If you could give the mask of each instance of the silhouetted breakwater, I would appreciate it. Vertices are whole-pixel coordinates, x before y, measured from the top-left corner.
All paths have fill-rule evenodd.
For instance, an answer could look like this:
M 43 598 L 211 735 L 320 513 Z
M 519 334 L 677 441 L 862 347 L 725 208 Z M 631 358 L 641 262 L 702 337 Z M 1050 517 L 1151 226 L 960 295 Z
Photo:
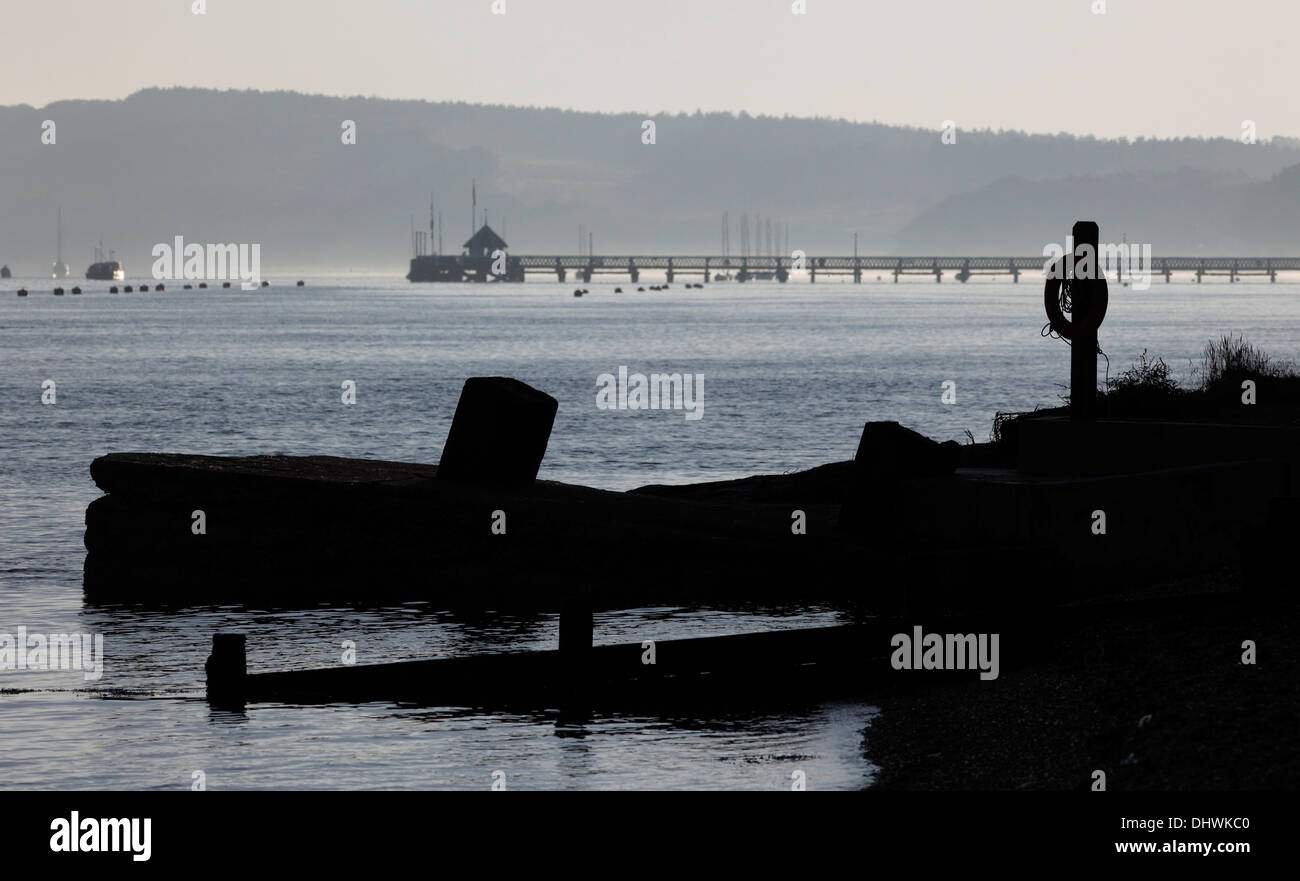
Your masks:
M 998 444 L 937 444 L 893 423 L 867 423 L 855 460 L 786 475 L 615 492 L 534 479 L 548 440 L 555 400 L 516 381 L 497 378 L 467 382 L 439 466 L 323 457 L 214 457 L 139 453 L 111 454 L 95 460 L 90 473 L 105 495 L 87 508 L 85 592 L 94 601 L 298 603 L 427 599 L 455 608 L 557 607 L 576 590 L 589 592 L 597 606 L 770 597 L 851 599 L 876 612 L 1051 605 L 1073 597 L 1100 595 L 1237 559 L 1243 543 L 1283 532 L 1294 515 L 1300 429 L 1287 426 L 1241 426 L 1105 420 L 1083 426 L 1057 416 L 1025 420 Z M 1252 546 L 1255 562 L 1276 550 Z

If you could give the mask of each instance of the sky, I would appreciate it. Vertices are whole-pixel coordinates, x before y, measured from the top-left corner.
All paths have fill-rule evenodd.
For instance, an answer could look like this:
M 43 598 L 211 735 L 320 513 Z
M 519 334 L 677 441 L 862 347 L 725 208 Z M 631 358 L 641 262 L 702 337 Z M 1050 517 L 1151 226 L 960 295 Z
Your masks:
M 751 114 L 823 116 L 939 129 L 949 119 L 960 129 L 1012 129 L 1119 137 L 1240 136 L 1244 120 L 1253 120 L 1259 138 L 1300 135 L 1300 103 L 1294 97 L 1300 66 L 1293 38 L 1300 33 L 1300 3 L 1288 0 L 197 0 L 4 0 L 6 75 L 0 79 L 0 105 L 47 103 L 67 99 L 117 99 L 148 86 L 187 86 L 554 107 L 611 112 L 745 111 Z

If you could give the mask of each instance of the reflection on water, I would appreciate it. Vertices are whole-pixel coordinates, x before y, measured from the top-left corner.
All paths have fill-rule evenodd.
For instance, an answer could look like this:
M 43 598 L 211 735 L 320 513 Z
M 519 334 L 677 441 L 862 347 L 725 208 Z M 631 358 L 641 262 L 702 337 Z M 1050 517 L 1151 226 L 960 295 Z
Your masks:
M 0 673 L 0 688 L 21 689 L 1 695 L 0 733 L 8 745 L 0 755 L 0 779 L 6 787 L 186 788 L 195 770 L 203 770 L 209 788 L 491 788 L 494 770 L 504 772 L 507 788 L 634 788 L 751 789 L 789 788 L 793 771 L 803 771 L 810 788 L 859 788 L 869 781 L 872 767 L 862 757 L 861 732 L 874 710 L 863 702 L 801 702 L 797 695 L 774 694 L 761 711 L 737 713 L 732 707 L 667 716 L 599 713 L 573 720 L 555 712 L 511 713 L 379 703 L 312 706 L 257 704 L 241 712 L 213 709 L 203 700 L 202 671 L 213 631 L 237 629 L 248 634 L 249 666 L 252 671 L 338 665 L 345 639 L 355 643 L 359 663 L 556 647 L 556 615 L 456 614 L 413 603 L 389 609 L 328 608 L 261 612 L 232 607 L 161 610 L 120 606 L 85 606 L 76 629 L 105 635 L 106 669 L 102 680 L 88 684 L 71 672 Z M 833 624 L 843 617 L 833 609 L 806 606 L 790 608 L 656 608 L 598 613 L 596 619 L 597 642 L 624 642 Z

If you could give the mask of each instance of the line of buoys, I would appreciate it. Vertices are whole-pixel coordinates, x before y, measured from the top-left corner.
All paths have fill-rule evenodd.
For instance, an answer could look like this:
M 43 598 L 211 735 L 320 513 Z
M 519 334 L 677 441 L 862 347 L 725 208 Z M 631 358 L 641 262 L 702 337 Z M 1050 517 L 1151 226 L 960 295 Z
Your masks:
M 160 283 L 155 286 L 154 290 L 157 291 L 164 291 L 165 289 L 164 285 Z
M 56 287 L 53 291 L 54 296 L 63 296 L 65 293 L 63 287 Z
M 22 297 L 26 297 L 29 295 L 27 289 L 19 289 L 17 292 L 17 296 Z
M 113 286 L 109 289 L 110 294 L 115 294 L 119 293 L 119 290 L 117 286 Z
M 230 286 L 230 282 L 224 282 L 222 286 L 225 289 L 229 289 L 231 285 Z
M 190 284 L 185 284 L 182 289 L 189 290 L 193 289 L 193 286 Z
M 130 285 L 126 285 L 123 290 L 125 293 L 129 293 L 133 292 L 133 287 Z
M 70 292 L 74 295 L 80 295 L 83 291 L 78 287 L 73 287 Z
M 206 282 L 200 282 L 198 286 L 200 290 L 201 289 L 206 289 L 208 286 Z

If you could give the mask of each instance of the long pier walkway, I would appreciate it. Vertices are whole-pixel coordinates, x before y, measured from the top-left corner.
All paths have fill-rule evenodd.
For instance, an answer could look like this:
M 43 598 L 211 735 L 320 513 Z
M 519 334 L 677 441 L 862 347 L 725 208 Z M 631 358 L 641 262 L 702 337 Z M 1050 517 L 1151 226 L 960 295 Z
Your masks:
M 927 275 L 939 282 L 947 273 L 962 283 L 977 275 L 1010 275 L 1016 283 L 1022 273 L 1043 274 L 1045 257 L 883 256 L 732 257 L 716 256 L 617 256 L 509 255 L 509 263 L 521 273 L 550 273 L 563 283 L 570 272 L 585 282 L 597 275 L 623 275 L 636 282 L 643 270 L 663 271 L 670 283 L 678 276 L 698 276 L 706 280 L 774 280 L 786 283 L 794 271 L 805 270 L 811 283 L 823 276 L 852 276 L 854 283 L 861 283 L 864 273 L 891 274 L 895 282 L 903 275 Z M 1245 276 L 1266 276 L 1275 283 L 1278 271 L 1300 271 L 1300 257 L 1152 257 L 1142 274 L 1149 269 L 1151 277 L 1163 276 L 1166 284 L 1174 272 L 1194 273 L 1198 283 L 1206 276 L 1226 276 L 1232 283 Z M 1112 262 L 1102 266 L 1108 277 L 1121 281 L 1133 276 L 1132 265 Z

